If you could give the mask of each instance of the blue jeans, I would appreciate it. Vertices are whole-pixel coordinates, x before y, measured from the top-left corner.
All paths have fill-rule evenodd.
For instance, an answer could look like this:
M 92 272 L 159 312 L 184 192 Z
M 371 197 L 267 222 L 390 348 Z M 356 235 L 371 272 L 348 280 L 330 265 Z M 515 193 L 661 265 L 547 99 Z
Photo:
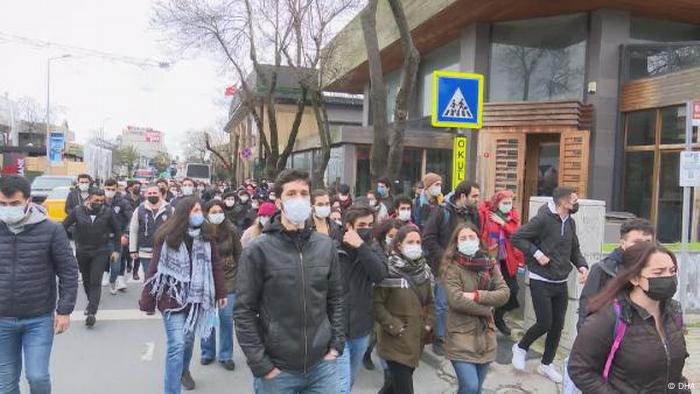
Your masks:
M 230 293 L 227 297 L 228 302 L 226 308 L 219 310 L 219 361 L 224 362 L 229 361 L 233 359 L 234 331 L 233 310 L 236 298 L 235 293 Z M 216 331 L 215 328 L 208 339 L 201 339 L 201 358 L 204 360 L 214 360 L 216 357 Z
M 140 263 L 143 269 L 144 281 L 148 273 L 148 268 L 151 261 L 151 259 L 149 258 L 139 258 Z
M 456 373 L 459 385 L 458 394 L 480 394 L 482 386 L 489 368 L 489 364 L 477 364 L 451 360 Z
M 10 318 L 0 317 L 0 394 L 19 394 L 19 381 L 22 369 L 22 352 L 24 353 L 25 373 L 30 389 L 31 394 L 51 394 L 51 384 L 49 370 L 49 362 L 54 337 L 53 324 L 54 318 L 52 313 L 32 318 Z
M 435 336 L 441 339 L 444 339 L 445 335 L 446 315 L 448 307 L 447 300 L 447 296 L 444 288 L 442 283 L 438 280 L 436 280 L 434 288 L 434 311 L 436 319 L 436 325 Z
M 350 394 L 358 370 L 368 346 L 369 336 L 346 340 L 343 354 L 338 358 L 336 363 L 338 370 L 337 380 L 338 380 L 341 394 Z
M 167 341 L 167 348 L 165 364 L 164 394 L 179 394 L 181 391 L 181 377 L 184 372 L 189 370 L 189 367 L 192 356 L 194 340 L 194 333 L 190 333 L 186 334 L 184 329 L 187 313 L 165 313 L 163 317 Z
M 337 372 L 336 361 L 327 361 L 321 360 L 306 373 L 292 373 L 283 371 L 275 378 L 268 380 L 261 378 L 255 378 L 254 390 L 256 394 L 331 394 L 338 393 Z

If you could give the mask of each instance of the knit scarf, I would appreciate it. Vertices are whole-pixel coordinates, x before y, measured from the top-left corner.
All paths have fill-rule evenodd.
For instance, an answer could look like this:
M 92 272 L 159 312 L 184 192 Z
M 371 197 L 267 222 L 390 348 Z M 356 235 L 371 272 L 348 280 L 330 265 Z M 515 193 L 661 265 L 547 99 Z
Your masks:
M 410 284 L 404 277 L 408 275 L 416 285 L 420 285 L 432 279 L 432 275 L 429 267 L 426 262 L 425 258 L 422 257 L 414 261 L 411 261 L 397 254 L 392 254 L 388 260 L 388 277 L 376 286 L 382 287 L 409 288 Z
M 185 332 L 194 334 L 207 339 L 218 322 L 218 313 L 215 300 L 215 291 L 211 256 L 212 256 L 210 243 L 203 240 L 197 231 L 191 231 L 190 234 L 193 238 L 191 254 L 187 248 L 185 242 L 181 243 L 178 249 L 168 248 L 167 241 L 163 243 L 156 273 L 148 282 L 151 286 L 150 294 L 154 296 L 157 302 L 162 295 L 166 294 L 177 302 L 179 307 L 166 310 L 165 313 L 179 312 L 189 308 L 188 314 L 185 325 Z
M 478 290 L 489 290 L 491 279 L 491 269 L 493 266 L 493 262 L 488 256 L 482 255 L 477 255 L 473 257 L 466 256 L 458 252 L 455 259 L 456 263 L 470 271 L 477 273 L 478 281 Z

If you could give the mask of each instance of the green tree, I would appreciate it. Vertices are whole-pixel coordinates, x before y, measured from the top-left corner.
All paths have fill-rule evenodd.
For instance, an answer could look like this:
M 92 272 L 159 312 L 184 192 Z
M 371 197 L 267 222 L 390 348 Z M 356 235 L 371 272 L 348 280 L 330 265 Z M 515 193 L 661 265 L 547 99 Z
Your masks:
M 171 163 L 171 159 L 168 153 L 164 152 L 161 152 L 156 155 L 152 161 L 153 166 L 154 166 L 159 174 L 169 168 Z
M 122 147 L 115 150 L 113 157 L 115 165 L 120 166 L 126 167 L 128 172 L 129 177 L 133 176 L 134 171 L 137 166 L 139 162 L 140 156 L 137 150 L 132 146 L 125 146 L 127 147 Z

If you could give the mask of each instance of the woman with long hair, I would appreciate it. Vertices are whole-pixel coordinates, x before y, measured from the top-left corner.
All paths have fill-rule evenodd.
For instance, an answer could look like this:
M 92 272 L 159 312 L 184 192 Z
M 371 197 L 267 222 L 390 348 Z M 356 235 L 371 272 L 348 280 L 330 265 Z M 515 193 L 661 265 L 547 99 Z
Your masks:
M 226 216 L 226 206 L 223 201 L 213 200 L 206 204 L 204 212 L 206 219 L 203 225 L 203 230 L 213 238 L 217 243 L 218 252 L 224 272 L 227 297 L 227 306 L 220 310 L 219 327 L 219 349 L 218 360 L 224 368 L 231 371 L 235 370 L 235 364 L 233 360 L 233 339 L 234 335 L 233 316 L 233 309 L 235 302 L 235 289 L 237 266 L 242 250 L 241 240 L 236 227 Z M 206 339 L 201 339 L 201 346 L 202 352 L 201 359 L 201 365 L 209 365 L 216 357 L 216 331 Z
M 495 193 L 490 201 L 484 201 L 479 208 L 481 222 L 481 240 L 486 248 L 499 265 L 501 273 L 510 291 L 510 296 L 507 302 L 500 307 L 495 309 L 494 316 L 496 328 L 504 335 L 511 336 L 511 331 L 504 319 L 505 313 L 519 307 L 517 296 L 519 289 L 517 278 L 518 268 L 524 265 L 524 257 L 522 252 L 513 246 L 510 238 L 520 228 L 520 216 L 513 206 L 513 192 L 509 190 L 503 190 Z
M 431 282 L 432 277 L 430 269 L 422 254 L 421 235 L 416 226 L 407 225 L 401 228 L 392 242 L 392 248 L 388 263 L 389 276 L 374 288 L 374 309 L 375 317 L 381 326 L 378 341 L 378 353 L 387 363 L 391 378 L 379 393 L 413 394 L 413 372 L 418 365 L 423 348 L 433 331 L 434 321 Z
M 167 338 L 167 347 L 165 367 L 164 394 L 176 394 L 181 392 L 181 385 L 190 391 L 196 386 L 189 370 L 195 334 L 208 339 L 218 318 L 217 306 L 223 309 L 227 304 L 224 272 L 220 262 L 216 241 L 202 229 L 204 218 L 201 201 L 193 196 L 180 201 L 173 216 L 164 223 L 155 235 L 152 264 L 150 264 L 140 302 L 141 311 L 152 312 L 157 307 L 162 314 Z
M 674 254 L 662 246 L 646 241 L 625 250 L 620 271 L 589 304 L 588 310 L 589 314 L 579 332 L 571 352 L 568 367 L 569 375 L 577 387 L 584 393 L 668 393 L 689 392 L 687 381 L 682 374 L 688 352 L 684 336 L 683 316 L 680 304 L 672 298 L 677 289 L 677 261 Z
M 472 223 L 464 223 L 456 228 L 445 251 L 441 266 L 442 279 L 446 291 L 448 304 L 445 345 L 446 358 L 453 364 L 459 383 L 458 394 L 475 394 L 480 393 L 490 363 L 496 360 L 497 342 L 493 315 L 493 311 L 507 302 L 510 292 L 495 261 L 482 246 L 477 229 Z

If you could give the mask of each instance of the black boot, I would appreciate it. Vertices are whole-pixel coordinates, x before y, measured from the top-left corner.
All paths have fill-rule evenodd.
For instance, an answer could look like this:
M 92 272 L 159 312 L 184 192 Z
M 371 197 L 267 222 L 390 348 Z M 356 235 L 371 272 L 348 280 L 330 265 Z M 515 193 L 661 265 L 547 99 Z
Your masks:
M 442 338 L 437 337 L 433 342 L 432 346 L 433 352 L 437 355 L 444 358 L 445 354 L 443 345 L 443 341 L 444 342 Z
M 182 385 L 185 389 L 186 390 L 190 391 L 195 389 L 196 385 L 191 375 L 190 371 L 184 371 L 181 377 L 181 383 Z
M 371 355 L 373 350 L 370 346 L 370 348 L 368 348 L 364 355 L 363 360 L 363 364 L 366 369 L 371 371 L 375 370 L 375 366 L 371 357 Z
M 507 325 L 504 319 L 504 317 L 505 311 L 499 309 L 495 311 L 494 316 L 494 320 L 496 328 L 505 336 L 511 336 L 511 331 L 509 327 Z
M 392 378 L 389 369 L 384 369 L 384 383 L 378 394 L 389 394 L 393 393 L 392 382 Z

